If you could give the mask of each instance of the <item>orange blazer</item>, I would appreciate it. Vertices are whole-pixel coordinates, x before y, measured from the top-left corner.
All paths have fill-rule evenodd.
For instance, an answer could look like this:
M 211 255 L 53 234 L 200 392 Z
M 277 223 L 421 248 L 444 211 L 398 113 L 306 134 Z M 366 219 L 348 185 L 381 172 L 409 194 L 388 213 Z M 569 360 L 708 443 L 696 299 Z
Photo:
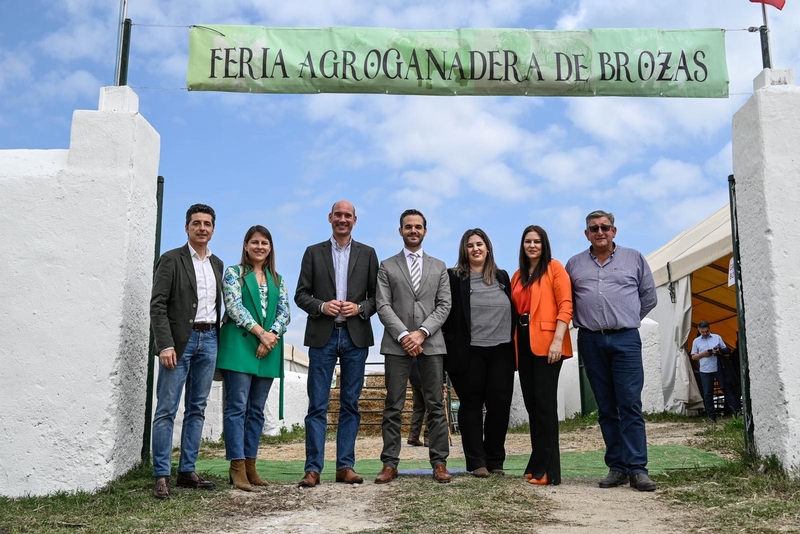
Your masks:
M 555 334 L 557 319 L 569 324 L 573 315 L 571 282 L 568 274 L 563 266 L 558 260 L 552 259 L 544 276 L 530 287 L 531 300 L 529 309 L 530 317 L 529 331 L 531 352 L 538 356 L 547 356 Z M 569 328 L 565 334 L 562 349 L 562 355 L 566 358 L 572 357 L 573 353 Z M 511 278 L 512 292 L 520 278 L 519 269 Z

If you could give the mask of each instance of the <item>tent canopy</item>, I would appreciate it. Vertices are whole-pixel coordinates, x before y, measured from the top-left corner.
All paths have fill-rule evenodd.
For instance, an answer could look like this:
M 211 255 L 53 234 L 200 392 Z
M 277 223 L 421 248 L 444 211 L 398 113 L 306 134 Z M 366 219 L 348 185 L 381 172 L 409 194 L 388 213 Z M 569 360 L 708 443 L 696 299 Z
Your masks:
M 647 256 L 647 260 L 652 270 L 656 287 L 661 286 L 671 281 L 676 281 L 718 260 L 723 257 L 732 253 L 731 228 L 729 205 L 726 205 L 711 216 L 697 225 L 683 232 L 661 247 Z M 725 270 L 727 277 L 727 264 Z
M 711 324 L 712 331 L 720 335 L 728 345 L 736 346 L 736 334 L 738 330 L 735 287 L 727 285 L 729 263 L 732 256 L 732 247 L 730 213 L 729 205 L 725 205 L 715 213 L 695 226 L 683 232 L 666 244 L 647 256 L 657 287 L 676 281 L 691 274 L 692 310 L 692 325 L 696 326 L 699 321 L 706 320 Z M 689 347 L 695 336 L 690 335 L 688 341 Z
M 713 331 L 722 337 L 727 345 L 734 346 L 738 329 L 735 286 L 728 286 L 728 269 L 732 254 L 731 228 L 729 206 L 724 206 L 710 217 L 682 233 L 647 257 L 657 287 L 658 305 L 647 315 L 659 323 L 662 365 L 662 383 L 666 410 L 687 414 L 702 407 L 702 400 L 693 375 L 689 354 L 693 340 L 697 337 L 696 324 L 704 319 L 710 323 Z

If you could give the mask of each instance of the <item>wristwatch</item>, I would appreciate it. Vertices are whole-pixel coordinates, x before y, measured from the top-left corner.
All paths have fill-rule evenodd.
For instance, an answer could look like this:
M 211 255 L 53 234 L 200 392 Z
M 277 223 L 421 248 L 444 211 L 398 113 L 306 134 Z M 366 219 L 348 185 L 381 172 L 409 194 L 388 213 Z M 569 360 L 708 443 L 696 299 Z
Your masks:
M 358 311 L 359 315 L 363 315 L 364 312 L 362 304 L 358 304 Z

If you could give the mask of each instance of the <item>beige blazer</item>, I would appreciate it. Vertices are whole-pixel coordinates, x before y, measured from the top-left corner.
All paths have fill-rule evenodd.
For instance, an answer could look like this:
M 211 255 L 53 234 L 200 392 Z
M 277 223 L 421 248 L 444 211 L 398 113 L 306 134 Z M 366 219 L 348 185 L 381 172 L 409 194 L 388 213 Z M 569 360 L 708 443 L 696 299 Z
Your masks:
M 424 326 L 431 334 L 423 343 L 423 353 L 444 355 L 447 351 L 441 329 L 451 310 L 451 293 L 449 280 L 445 264 L 440 260 L 423 253 L 423 266 L 419 291 L 415 293 L 412 287 L 410 274 L 404 253 L 402 252 L 381 262 L 378 272 L 376 296 L 377 313 L 384 328 L 380 354 L 402 355 L 406 353 L 396 338 L 404 331 L 414 331 Z

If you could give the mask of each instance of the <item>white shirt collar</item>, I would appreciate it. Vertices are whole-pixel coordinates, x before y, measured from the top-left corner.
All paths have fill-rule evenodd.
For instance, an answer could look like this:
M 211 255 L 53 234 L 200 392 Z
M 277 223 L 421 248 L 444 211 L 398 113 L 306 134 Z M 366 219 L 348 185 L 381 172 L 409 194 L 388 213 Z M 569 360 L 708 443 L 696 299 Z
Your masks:
M 187 242 L 187 246 L 189 247 L 190 251 L 190 256 L 200 259 L 198 252 L 192 247 L 190 243 Z M 207 251 L 205 259 L 207 259 L 212 255 L 212 251 L 207 246 Z
M 415 252 L 412 252 L 408 250 L 408 249 L 404 247 L 403 251 L 406 258 L 407 259 L 408 259 L 410 255 L 415 254 L 420 258 L 422 258 L 423 254 L 423 249 L 421 248 Z

